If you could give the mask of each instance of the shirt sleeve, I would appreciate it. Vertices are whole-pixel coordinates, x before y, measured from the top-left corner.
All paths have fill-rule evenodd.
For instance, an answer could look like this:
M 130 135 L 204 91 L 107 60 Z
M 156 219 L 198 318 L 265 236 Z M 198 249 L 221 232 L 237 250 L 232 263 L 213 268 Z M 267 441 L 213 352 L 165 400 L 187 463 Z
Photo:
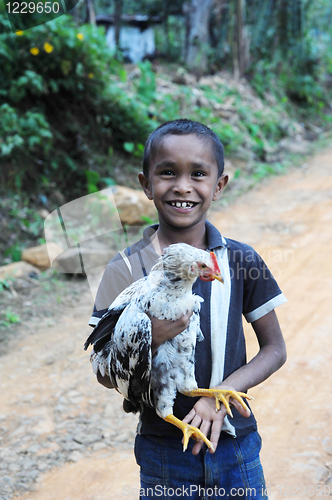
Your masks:
M 243 308 L 243 313 L 248 323 L 257 320 L 265 315 L 283 303 L 288 301 L 280 289 L 274 277 L 263 260 L 253 248 L 248 247 L 245 255 L 243 268 L 244 270 L 244 285 Z
M 120 255 L 118 254 L 115 258 L 110 261 L 106 268 L 97 291 L 93 312 L 89 322 L 90 326 L 95 327 L 103 315 L 105 314 L 109 307 L 118 295 L 134 281 L 127 265 Z

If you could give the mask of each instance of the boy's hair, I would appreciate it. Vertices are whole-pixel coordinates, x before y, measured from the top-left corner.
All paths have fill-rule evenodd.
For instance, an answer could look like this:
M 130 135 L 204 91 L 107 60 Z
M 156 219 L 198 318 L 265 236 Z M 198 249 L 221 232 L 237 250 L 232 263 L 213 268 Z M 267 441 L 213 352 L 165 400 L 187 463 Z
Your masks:
M 186 119 L 177 119 L 177 120 L 166 122 L 154 130 L 147 139 L 145 146 L 143 160 L 143 174 L 148 177 L 149 164 L 151 155 L 155 152 L 156 148 L 160 145 L 161 140 L 167 135 L 187 135 L 194 134 L 200 139 L 209 141 L 213 151 L 218 167 L 218 178 L 222 175 L 224 168 L 224 148 L 218 136 L 208 127 L 198 122 Z

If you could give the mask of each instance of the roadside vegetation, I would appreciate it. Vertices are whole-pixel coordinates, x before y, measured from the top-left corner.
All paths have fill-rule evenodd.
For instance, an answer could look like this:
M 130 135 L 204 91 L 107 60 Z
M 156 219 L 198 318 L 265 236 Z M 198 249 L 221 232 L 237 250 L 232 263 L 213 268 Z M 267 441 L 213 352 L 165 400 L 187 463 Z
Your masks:
M 26 31 L 12 33 L 5 12 L 0 12 L 0 67 L 0 221 L 2 228 L 0 239 L 0 265 L 19 260 L 22 247 L 43 242 L 43 221 L 46 214 L 68 201 L 117 183 L 138 188 L 135 179 L 140 167 L 146 136 L 161 123 L 181 116 L 204 122 L 216 132 L 224 144 L 227 158 L 231 162 L 233 179 L 249 179 L 249 185 L 267 175 L 280 173 L 302 153 L 309 153 L 312 142 L 329 133 L 332 124 L 331 103 L 332 88 L 331 7 L 327 1 L 302 3 L 304 23 L 297 29 L 283 25 L 282 10 L 286 5 L 290 13 L 294 2 L 285 0 L 272 9 L 268 1 L 261 7 L 253 1 L 248 1 L 247 27 L 252 33 L 249 59 L 241 70 L 241 60 L 235 61 L 231 42 L 235 29 L 231 22 L 231 4 L 224 1 L 224 17 L 219 19 L 217 11 L 213 9 L 211 31 L 213 40 L 207 50 L 207 69 L 204 75 L 187 67 L 184 49 L 185 29 L 176 13 L 183 3 L 170 4 L 162 25 L 157 29 L 157 59 L 133 65 L 124 63 L 120 49 L 112 55 L 106 45 L 104 30 L 81 22 L 85 14 L 81 3 L 75 19 L 68 15 Z M 152 2 L 143 1 L 137 3 L 125 2 L 123 9 L 132 14 L 137 9 L 149 15 L 154 14 Z M 97 13 L 106 11 L 102 1 L 96 3 Z M 287 29 L 287 38 L 281 40 L 281 29 Z M 254 10 L 265 12 L 254 18 Z M 265 30 L 268 21 L 271 29 Z

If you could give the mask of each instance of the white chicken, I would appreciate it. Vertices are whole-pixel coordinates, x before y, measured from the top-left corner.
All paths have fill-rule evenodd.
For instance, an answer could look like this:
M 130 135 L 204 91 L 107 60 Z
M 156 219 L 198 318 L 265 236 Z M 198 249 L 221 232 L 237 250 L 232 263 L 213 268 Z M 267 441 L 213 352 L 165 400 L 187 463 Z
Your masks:
M 241 397 L 251 399 L 247 394 L 233 391 L 197 388 L 194 369 L 196 340 L 202 338 L 199 315 L 202 298 L 192 293 L 192 286 L 198 277 L 204 281 L 212 281 L 216 279 L 223 282 L 215 254 L 182 243 L 169 246 L 162 257 L 158 260 L 148 276 L 135 282 L 123 291 L 113 302 L 85 343 L 85 349 L 93 343 L 93 350 L 91 357 L 94 373 L 100 372 L 102 376 L 108 375 L 113 385 L 138 411 L 143 404 L 154 408 L 160 417 L 181 429 L 184 435 L 183 449 L 186 450 L 190 436 L 204 441 L 209 448 L 213 449 L 212 444 L 199 429 L 183 422 L 173 415 L 173 406 L 177 391 L 187 396 L 207 396 L 214 397 L 216 401 L 216 411 L 220 410 L 220 401 L 224 404 L 228 413 L 232 415 L 229 404 L 229 397 L 236 399 L 246 409 L 248 409 Z M 184 331 L 160 345 L 153 357 L 151 351 L 152 336 L 150 315 L 160 319 L 178 319 L 190 310 L 194 310 L 189 325 Z

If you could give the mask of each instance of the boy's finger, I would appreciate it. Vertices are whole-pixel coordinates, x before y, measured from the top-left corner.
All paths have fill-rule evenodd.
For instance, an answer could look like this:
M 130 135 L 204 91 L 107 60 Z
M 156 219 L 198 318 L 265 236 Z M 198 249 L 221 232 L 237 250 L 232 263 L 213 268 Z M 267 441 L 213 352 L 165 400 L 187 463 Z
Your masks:
M 211 422 L 206 420 L 205 419 L 202 423 L 202 424 L 200 427 L 200 431 L 206 436 L 208 436 L 211 424 Z M 202 440 L 200 440 L 193 446 L 192 453 L 193 454 L 195 455 L 199 453 L 204 443 Z
M 217 449 L 219 439 L 222 428 L 223 423 L 223 419 L 219 419 L 221 420 L 216 420 L 212 423 L 211 432 L 210 438 L 209 438 L 215 450 Z M 212 453 L 211 449 L 210 452 L 211 453 Z
M 247 418 L 250 416 L 250 411 L 245 410 L 240 403 L 236 400 L 232 398 L 230 398 L 230 403 L 238 410 L 241 415 Z
M 200 451 L 204 443 L 202 442 L 204 441 L 199 441 L 193 446 L 192 453 L 193 455 L 197 455 Z
M 182 422 L 183 421 L 185 423 L 190 423 L 192 421 L 196 414 L 196 412 L 193 407 L 193 409 L 183 418 Z

